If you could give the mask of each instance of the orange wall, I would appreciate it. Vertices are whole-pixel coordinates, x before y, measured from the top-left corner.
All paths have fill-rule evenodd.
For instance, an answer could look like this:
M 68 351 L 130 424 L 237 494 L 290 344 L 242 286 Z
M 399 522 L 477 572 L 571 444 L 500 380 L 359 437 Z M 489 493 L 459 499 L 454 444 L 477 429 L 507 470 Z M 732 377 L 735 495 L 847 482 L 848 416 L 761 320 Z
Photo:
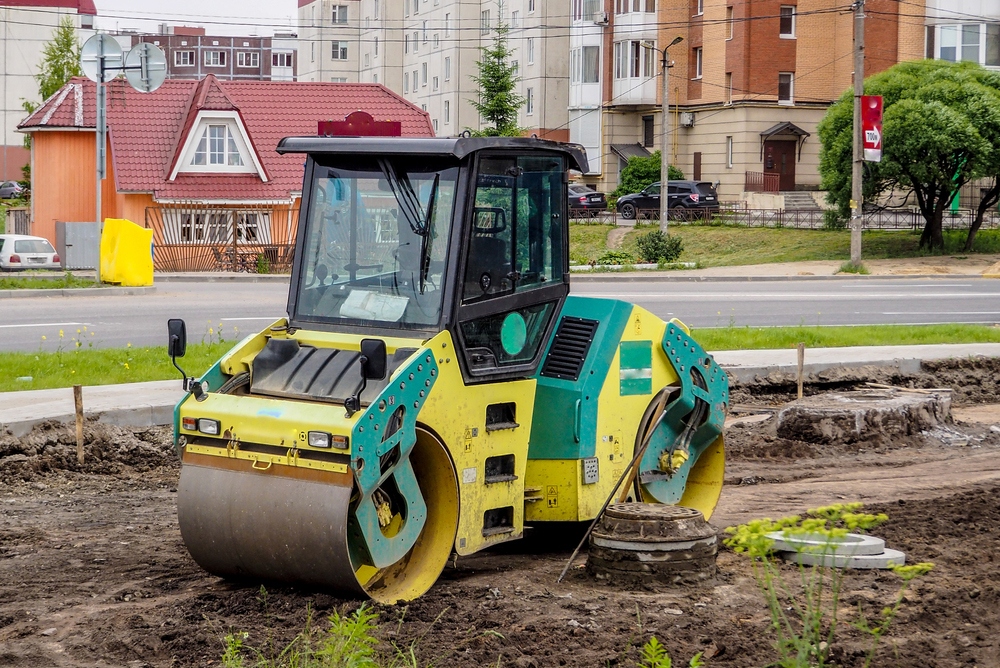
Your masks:
M 55 243 L 55 221 L 77 222 L 94 220 L 96 215 L 95 206 L 95 135 L 91 132 L 39 131 L 32 133 L 34 157 L 32 176 L 32 196 L 34 208 L 33 234 L 44 237 Z

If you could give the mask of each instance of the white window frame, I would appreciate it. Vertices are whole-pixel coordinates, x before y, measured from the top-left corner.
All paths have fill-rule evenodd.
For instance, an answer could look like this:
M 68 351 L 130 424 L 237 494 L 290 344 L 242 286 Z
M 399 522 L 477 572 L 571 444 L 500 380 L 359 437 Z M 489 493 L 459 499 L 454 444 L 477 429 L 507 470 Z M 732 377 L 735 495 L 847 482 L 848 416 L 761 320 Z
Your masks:
M 348 5 L 332 5 L 331 22 L 335 25 L 343 25 L 348 23 Z
M 226 67 L 227 65 L 226 51 L 222 50 L 206 50 L 204 53 L 204 67 Z M 214 58 L 211 56 L 216 56 L 219 58 Z M 211 62 L 216 60 L 219 62 Z
M 436 48 L 434 49 L 440 48 L 440 34 L 436 32 L 436 33 L 433 34 L 433 48 Z
M 778 104 L 785 105 L 794 105 L 794 72 L 779 72 Z M 785 75 L 789 76 L 789 98 L 783 101 L 780 96 L 780 81 L 782 76 Z
M 451 57 L 447 55 L 444 59 L 444 81 L 450 81 L 451 77 Z
M 703 51 L 703 47 L 696 47 L 694 50 L 695 72 L 694 80 L 700 80 L 703 76 L 703 69 L 704 65 L 703 58 L 704 58 Z
M 408 33 L 404 33 L 404 54 L 408 54 L 410 50 L 410 42 L 409 35 Z
M 582 83 L 600 83 L 601 75 L 601 65 L 600 52 L 601 46 L 584 46 L 579 52 L 580 71 L 578 80 Z M 587 55 L 589 49 L 592 53 L 596 51 L 596 72 L 597 76 L 596 80 L 588 81 L 587 76 Z
M 526 101 L 525 112 L 527 116 L 532 116 L 534 113 L 534 90 L 531 86 L 526 89 Z
M 416 53 L 419 51 L 419 32 L 415 30 L 412 34 L 412 40 L 413 52 Z
M 534 38 L 530 37 L 526 39 L 527 64 L 534 64 L 535 57 Z
M 379 37 L 376 35 L 374 38 L 374 56 L 376 59 L 379 55 Z
M 490 10 L 482 10 L 480 20 L 480 35 L 488 35 L 490 31 Z
M 535 9 L 535 4 L 536 0 L 528 0 L 528 10 L 527 8 L 528 13 L 534 13 Z
M 729 170 L 733 168 L 733 136 L 726 136 L 726 166 Z
M 403 90 L 404 94 L 409 92 L 410 76 L 409 72 L 404 72 L 403 85 Z
M 426 44 L 428 41 L 428 37 L 427 20 L 423 20 L 422 25 L 422 43 Z
M 727 33 L 726 41 L 732 40 L 734 36 L 734 7 L 729 5 L 726 9 L 726 35 Z
M 695 16 L 700 16 L 704 14 L 704 0 L 697 0 L 696 12 Z
M 433 76 L 432 79 L 432 90 L 434 91 L 438 91 L 440 86 L 439 83 L 439 77 L 437 76 Z
M 260 66 L 259 58 L 260 54 L 256 51 L 247 52 L 245 51 L 239 51 L 237 54 L 237 67 L 242 68 L 259 68 Z
M 331 41 L 331 60 L 348 60 L 348 43 L 345 41 Z
M 779 37 L 782 39 L 796 39 L 796 6 L 792 5 L 781 5 L 779 8 Z M 780 25 L 781 19 L 781 11 L 786 10 L 791 9 L 791 30 L 787 33 L 782 33 Z
M 272 52 L 272 67 L 292 67 L 294 62 L 293 55 L 291 52 Z
M 191 50 L 179 50 L 174 52 L 174 67 L 191 67 L 196 66 L 196 60 L 195 51 Z
M 439 130 L 438 123 L 438 119 L 434 118 L 436 119 L 432 119 L 432 124 L 435 135 L 437 134 Z
M 992 64 L 987 64 L 987 42 L 989 38 L 989 27 L 996 24 L 990 23 L 951 23 L 947 24 L 940 24 L 933 26 L 934 34 L 934 48 L 933 59 L 944 60 L 940 55 L 943 48 L 955 48 L 955 59 L 945 62 L 963 62 L 963 56 L 964 42 L 963 38 L 966 26 L 976 26 L 978 30 L 978 63 L 982 66 L 995 70 L 1000 64 L 1000 60 Z M 946 30 L 954 33 L 955 45 L 951 47 L 943 47 L 943 35 Z
M 725 75 L 725 85 L 726 87 L 725 94 L 726 97 L 724 105 L 728 106 L 733 104 L 733 76 L 731 72 L 727 72 Z
M 446 99 L 443 103 L 444 124 L 450 124 L 450 101 Z
M 520 12 L 516 10 L 511 12 L 511 29 L 515 30 L 520 28 Z
M 168 181 L 174 181 L 179 173 L 255 173 L 266 183 L 268 178 L 256 153 L 253 149 L 246 129 L 238 112 L 233 110 L 201 110 L 198 115 L 184 142 L 175 165 Z M 228 133 L 233 139 L 243 162 L 243 165 L 193 165 L 194 159 L 200 141 L 209 125 L 227 125 Z
M 421 87 L 426 87 L 428 83 L 428 63 L 424 61 L 421 65 Z
M 451 37 L 451 14 L 446 12 L 445 17 L 445 37 Z

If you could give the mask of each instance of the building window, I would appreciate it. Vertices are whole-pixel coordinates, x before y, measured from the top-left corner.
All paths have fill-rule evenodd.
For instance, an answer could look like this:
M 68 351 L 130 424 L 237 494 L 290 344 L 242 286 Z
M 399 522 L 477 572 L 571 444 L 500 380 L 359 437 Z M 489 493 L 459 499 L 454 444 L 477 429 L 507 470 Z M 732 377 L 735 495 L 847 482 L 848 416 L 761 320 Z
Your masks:
M 412 70 L 412 92 L 416 94 L 419 80 L 418 70 Z
M 444 118 L 444 123 L 449 125 L 450 121 L 450 101 L 445 100 L 443 104 Z
M 694 49 L 694 66 L 695 68 L 694 79 L 701 79 L 703 74 L 703 47 L 698 47 Z
M 780 26 L 779 33 L 781 38 L 795 38 L 795 6 L 780 6 Z
M 726 100 L 725 104 L 731 105 L 733 101 L 733 86 L 732 73 L 726 73 L 725 78 L 725 92 Z
M 419 13 L 419 0 L 413 0 L 413 14 L 415 15 Z
M 651 42 L 625 41 L 615 43 L 615 78 L 629 78 L 650 77 L 655 74 L 653 55 L 655 51 Z
M 413 53 L 417 53 L 418 51 L 419 37 L 419 33 L 415 30 L 412 34 Z
M 195 51 L 174 51 L 174 66 L 195 66 Z
M 336 83 L 346 83 L 348 82 L 347 77 L 331 77 L 329 82 Z
M 332 23 L 337 24 L 346 24 L 348 21 L 348 5 L 334 5 L 332 9 Z
M 779 74 L 778 89 L 778 102 L 784 104 L 792 104 L 794 91 L 793 89 L 794 83 L 793 81 L 794 77 L 793 73 L 784 72 Z
M 518 29 L 520 26 L 520 20 L 519 11 L 512 11 L 511 16 L 511 29 Z
M 364 55 L 364 62 L 363 66 L 366 68 L 370 67 L 370 54 L 366 53 Z
M 376 73 L 374 74 L 373 75 L 373 83 L 378 83 L 378 74 Z
M 535 0 L 528 0 L 528 9 L 527 11 L 532 14 L 535 10 Z
M 451 14 L 446 12 L 445 17 L 445 36 L 447 37 L 451 35 Z
M 726 136 L 726 166 L 731 169 L 733 166 L 733 136 Z
M 432 90 L 436 91 L 439 90 L 439 77 L 435 75 L 432 79 Z
M 422 42 L 427 44 L 428 39 L 427 22 L 425 19 L 422 23 Z
M 225 166 L 243 166 L 244 163 L 237 146 L 236 141 L 227 124 L 207 126 L 198 143 L 191 164 L 195 166 L 206 166 L 210 165 Z
M 734 7 L 727 7 L 726 12 L 726 39 L 729 40 L 733 39 L 734 31 Z
M 409 53 L 409 36 L 408 34 L 404 34 L 404 53 Z
M 422 72 L 421 85 L 426 88 L 428 81 L 428 64 L 425 62 L 421 64 L 421 74 Z
M 237 52 L 237 66 L 243 68 L 259 68 L 259 52 Z
M 434 134 L 435 133 L 436 135 L 438 131 L 438 119 L 433 119 L 432 121 Z
M 293 67 L 293 54 L 286 52 L 272 53 L 272 67 Z
M 573 0 L 572 15 L 573 21 L 593 21 L 597 13 L 602 11 L 602 2 L 599 0 Z
M 379 52 L 379 40 L 378 36 L 374 36 L 374 56 L 378 58 Z
M 404 93 L 408 93 L 409 91 L 409 85 L 410 77 L 409 72 L 405 72 L 404 75 L 403 83 Z
M 698 15 L 702 15 L 704 12 L 704 0 L 697 0 L 696 16 Z
M 331 58 L 335 60 L 347 60 L 348 58 L 347 42 L 333 41 L 332 46 Z
M 487 35 L 490 31 L 490 10 L 485 10 L 481 12 L 481 18 L 480 29 L 481 35 Z
M 643 134 L 643 146 L 648 147 L 652 147 L 654 144 L 654 116 L 642 116 Z
M 449 81 L 451 77 L 451 57 L 445 57 L 444 62 L 444 80 Z
M 531 116 L 534 112 L 534 95 L 533 88 L 530 87 L 526 89 L 526 114 Z
M 934 53 L 934 35 L 932 31 L 935 27 L 939 32 L 936 40 L 939 44 L 937 58 L 952 62 L 960 60 L 976 62 L 988 66 L 1000 66 L 1000 24 L 964 24 L 962 25 L 943 25 L 930 28 L 928 32 L 928 53 Z
M 435 49 L 439 48 L 440 46 L 440 40 L 439 33 L 434 33 L 433 38 L 433 45 Z
M 226 52 L 222 51 L 206 51 L 204 55 L 204 65 L 211 67 L 226 67 Z
M 374 17 L 377 21 L 380 17 L 379 6 L 379 0 L 374 0 Z
M 600 46 L 584 46 L 582 50 L 582 83 L 598 83 L 600 74 Z
M 527 38 L 526 42 L 527 60 L 528 64 L 534 64 L 534 38 Z

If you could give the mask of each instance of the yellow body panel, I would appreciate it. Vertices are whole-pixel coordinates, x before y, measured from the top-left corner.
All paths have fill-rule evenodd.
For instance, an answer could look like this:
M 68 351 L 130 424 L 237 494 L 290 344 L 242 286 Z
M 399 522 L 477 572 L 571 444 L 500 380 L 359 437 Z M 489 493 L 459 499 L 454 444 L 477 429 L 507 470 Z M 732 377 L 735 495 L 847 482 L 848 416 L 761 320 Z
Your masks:
M 426 346 L 437 357 L 440 373 L 417 419 L 439 437 L 449 450 L 458 476 L 460 507 L 455 551 L 461 555 L 467 555 L 489 546 L 520 537 L 523 533 L 525 470 L 534 401 L 535 383 L 534 379 L 466 386 L 456 358 L 456 352 L 450 334 L 446 331 L 434 337 Z M 485 420 L 488 404 L 515 402 L 517 428 L 487 432 Z M 485 462 L 488 457 L 514 454 L 516 480 L 485 484 Z M 484 511 L 513 506 L 513 532 L 483 536 Z

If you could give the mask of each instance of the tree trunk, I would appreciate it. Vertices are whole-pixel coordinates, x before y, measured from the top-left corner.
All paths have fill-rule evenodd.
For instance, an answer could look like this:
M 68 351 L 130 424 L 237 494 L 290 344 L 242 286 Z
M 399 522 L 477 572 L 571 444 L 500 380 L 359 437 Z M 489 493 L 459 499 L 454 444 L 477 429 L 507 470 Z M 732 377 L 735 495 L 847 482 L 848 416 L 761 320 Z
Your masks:
M 1000 199 L 1000 178 L 994 177 L 993 186 L 984 193 L 978 205 L 975 219 L 970 227 L 964 247 L 962 252 L 971 252 L 976 235 L 981 227 L 986 211 L 997 204 Z
M 946 205 L 951 201 L 951 197 L 946 197 L 939 195 L 934 203 L 933 207 L 926 208 L 921 206 L 921 211 L 925 219 L 925 226 L 920 239 L 919 248 L 938 249 L 943 249 L 944 245 L 942 228 L 943 212 Z

